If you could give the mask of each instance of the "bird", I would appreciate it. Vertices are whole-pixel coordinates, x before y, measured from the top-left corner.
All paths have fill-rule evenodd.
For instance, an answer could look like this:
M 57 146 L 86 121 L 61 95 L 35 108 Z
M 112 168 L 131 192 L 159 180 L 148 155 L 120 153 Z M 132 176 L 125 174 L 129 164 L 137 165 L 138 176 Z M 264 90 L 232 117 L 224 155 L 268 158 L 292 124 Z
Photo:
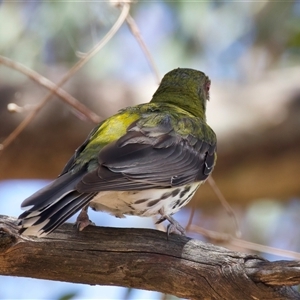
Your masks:
M 130 215 L 145 217 L 158 216 L 158 222 L 169 221 L 167 233 L 186 234 L 184 229 L 172 216 L 190 201 L 199 187 L 212 172 L 216 162 L 217 136 L 206 121 L 206 106 L 209 96 L 211 81 L 202 71 L 186 68 L 178 68 L 166 73 L 150 102 L 122 109 L 96 126 L 66 164 L 60 175 L 52 182 L 23 201 L 21 207 L 24 211 L 18 218 L 19 234 L 43 237 L 49 234 L 72 216 L 81 210 L 77 218 L 76 224 L 79 232 L 92 223 L 88 216 L 88 207 L 96 211 L 103 211 L 120 218 Z

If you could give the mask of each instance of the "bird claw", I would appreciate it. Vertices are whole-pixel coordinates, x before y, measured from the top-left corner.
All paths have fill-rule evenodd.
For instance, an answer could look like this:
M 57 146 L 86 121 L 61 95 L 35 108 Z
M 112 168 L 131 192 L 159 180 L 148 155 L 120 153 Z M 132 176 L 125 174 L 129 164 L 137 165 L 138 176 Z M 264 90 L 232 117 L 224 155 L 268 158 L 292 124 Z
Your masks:
M 178 232 L 180 234 L 184 236 L 186 235 L 185 230 L 179 223 L 178 221 L 177 221 L 171 216 L 166 215 L 162 214 L 158 221 L 155 223 L 158 224 L 166 220 L 167 220 L 171 223 L 167 226 L 167 237 L 169 237 L 170 233 Z
M 167 235 L 169 236 L 170 233 L 178 232 L 182 235 L 185 236 L 186 234 L 185 230 L 178 222 L 173 219 L 176 223 L 170 223 L 167 227 Z
M 83 221 L 78 221 L 78 219 L 74 225 L 75 226 L 76 226 L 78 231 L 81 231 L 88 226 L 96 226 L 96 224 L 90 220 L 88 219 Z
M 95 223 L 94 223 L 89 219 L 87 211 L 88 210 L 88 206 L 84 207 L 78 216 L 74 225 L 75 226 L 76 226 L 78 231 L 82 231 L 85 228 L 90 225 L 92 226 L 96 226 Z

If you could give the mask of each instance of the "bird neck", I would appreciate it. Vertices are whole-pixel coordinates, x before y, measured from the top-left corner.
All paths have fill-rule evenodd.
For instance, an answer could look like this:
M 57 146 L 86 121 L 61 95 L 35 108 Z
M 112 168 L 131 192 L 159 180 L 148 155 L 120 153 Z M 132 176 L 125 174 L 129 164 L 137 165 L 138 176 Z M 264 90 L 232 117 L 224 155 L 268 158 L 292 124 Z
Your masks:
M 151 103 L 159 103 L 170 104 L 178 108 L 180 108 L 188 112 L 194 116 L 200 118 L 204 121 L 206 120 L 205 113 L 206 108 L 205 107 L 205 100 L 201 101 L 198 96 L 183 89 L 179 88 L 174 91 L 174 87 L 172 90 L 164 89 L 159 88 L 155 93 L 152 98 Z

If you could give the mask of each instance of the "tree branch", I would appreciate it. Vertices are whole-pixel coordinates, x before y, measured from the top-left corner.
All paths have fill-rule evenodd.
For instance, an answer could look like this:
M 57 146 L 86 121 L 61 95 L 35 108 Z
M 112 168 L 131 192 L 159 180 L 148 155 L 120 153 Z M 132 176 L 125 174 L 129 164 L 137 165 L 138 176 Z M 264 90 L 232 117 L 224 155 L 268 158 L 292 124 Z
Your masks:
M 115 34 L 119 30 L 121 26 L 125 21 L 130 9 L 130 4 L 125 1 L 120 1 L 119 5 L 122 9 L 119 17 L 115 23 L 106 35 L 88 52 L 67 72 L 56 86 L 51 90 L 49 94 L 42 99 L 42 100 L 35 108 L 18 126 L 0 145 L 0 150 L 6 149 L 28 125 L 35 117 L 51 98 L 54 93 L 54 91 L 61 87 L 65 83 L 81 68 L 94 56 L 99 52 L 102 48 Z M 98 116 L 94 115 L 94 120 L 95 122 Z M 0 156 L 2 153 L 0 151 Z
M 25 66 L 22 64 L 0 55 L 0 63 L 8 67 L 18 71 L 27 76 L 42 86 L 48 89 L 59 97 L 83 115 L 92 122 L 96 124 L 100 122 L 101 118 L 80 102 L 75 98 L 47 78 Z
M 166 233 L 153 230 L 94 227 L 88 227 L 83 232 L 77 233 L 71 224 L 65 224 L 48 237 L 38 239 L 19 236 L 17 232 L 16 219 L 0 215 L 0 275 L 20 276 L 79 283 L 105 285 L 114 285 L 158 291 L 190 299 L 291 299 L 300 299 L 300 295 L 291 288 L 282 286 L 300 284 L 300 263 L 288 261 L 268 262 L 256 256 L 235 252 L 196 240 L 172 234 L 167 241 Z

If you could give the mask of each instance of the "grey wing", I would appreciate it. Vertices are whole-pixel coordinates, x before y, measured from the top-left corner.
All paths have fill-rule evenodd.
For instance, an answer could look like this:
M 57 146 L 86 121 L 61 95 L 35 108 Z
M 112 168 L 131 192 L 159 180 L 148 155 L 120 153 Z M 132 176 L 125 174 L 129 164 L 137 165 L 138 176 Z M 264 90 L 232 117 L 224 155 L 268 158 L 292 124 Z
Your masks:
M 128 131 L 122 138 L 108 145 L 102 149 L 98 157 L 98 161 L 99 167 L 93 171 L 85 175 L 77 185 L 77 191 L 87 193 L 99 191 L 118 190 L 123 191 L 173 187 L 188 184 L 197 181 L 202 181 L 206 179 L 214 167 L 216 145 L 191 136 L 184 138 L 168 128 L 168 130 L 159 130 L 159 133 L 146 132 L 141 130 Z

